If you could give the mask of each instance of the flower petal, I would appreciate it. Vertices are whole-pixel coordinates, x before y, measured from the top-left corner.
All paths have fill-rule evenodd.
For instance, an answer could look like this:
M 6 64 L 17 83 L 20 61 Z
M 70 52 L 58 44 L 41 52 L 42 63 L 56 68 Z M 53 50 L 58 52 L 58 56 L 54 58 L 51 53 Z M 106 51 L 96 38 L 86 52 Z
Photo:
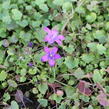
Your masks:
M 44 55 L 43 57 L 42 55 L 41 61 L 44 62 L 48 61 L 48 55 Z
M 50 51 L 51 50 L 47 47 L 44 47 L 44 52 L 49 53 Z
M 51 54 L 53 55 L 57 53 L 58 49 L 57 47 L 53 47 L 51 50 Z
M 54 59 L 60 59 L 62 57 L 58 54 L 55 54 Z
M 48 34 L 46 37 L 45 35 L 44 41 L 46 42 L 50 40 L 50 38 Z
M 52 30 L 52 34 L 54 35 L 58 35 L 58 31 L 56 30 Z
M 62 35 L 58 35 L 58 39 L 63 40 L 66 38 Z
M 59 45 L 62 45 L 62 40 L 61 42 L 58 38 L 56 41 Z
M 51 31 L 48 27 L 44 27 L 44 31 L 48 33 L 52 32 Z
M 49 44 L 53 44 L 55 41 L 50 38 L 48 41 Z
M 53 67 L 55 64 L 55 60 L 51 59 L 48 61 L 50 66 Z

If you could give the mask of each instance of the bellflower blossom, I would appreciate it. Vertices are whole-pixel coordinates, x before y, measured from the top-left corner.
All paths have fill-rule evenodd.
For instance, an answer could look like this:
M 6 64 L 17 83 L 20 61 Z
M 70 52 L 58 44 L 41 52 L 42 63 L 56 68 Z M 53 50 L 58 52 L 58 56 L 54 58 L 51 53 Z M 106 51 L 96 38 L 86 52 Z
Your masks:
M 44 48 L 44 52 L 46 53 L 43 57 L 42 55 L 42 59 L 41 57 L 42 62 L 47 62 L 47 60 L 49 64 L 52 68 L 55 64 L 55 60 L 62 58 L 61 57 L 58 53 L 57 55 L 58 48 L 56 47 L 51 48 L 45 47 Z
M 48 33 L 45 37 L 44 40 L 44 41 L 49 43 L 50 44 L 54 44 L 52 43 L 56 42 L 60 45 L 62 45 L 62 41 L 65 39 L 63 35 L 59 35 L 59 32 L 58 31 L 53 29 L 51 31 L 48 27 L 44 27 L 44 31 Z
M 28 47 L 33 47 L 33 42 L 29 42 L 28 45 Z
M 30 61 L 28 64 L 29 67 L 32 67 L 33 65 L 32 61 L 31 63 Z

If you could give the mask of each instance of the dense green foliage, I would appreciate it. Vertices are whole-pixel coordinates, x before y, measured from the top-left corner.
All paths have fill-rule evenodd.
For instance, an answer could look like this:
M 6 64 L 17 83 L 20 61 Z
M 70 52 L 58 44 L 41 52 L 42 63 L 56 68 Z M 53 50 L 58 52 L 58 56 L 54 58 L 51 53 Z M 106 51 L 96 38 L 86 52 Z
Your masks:
M 107 98 L 107 103 L 106 107 L 97 97 L 100 93 L 99 91 L 104 91 L 107 95 L 109 92 L 109 48 L 109 0 L 0 0 L 0 108 L 7 107 L 6 109 L 20 109 L 24 108 L 29 109 L 36 109 L 37 106 L 41 109 L 54 109 L 52 108 L 61 109 L 101 109 L 102 107 L 105 109 L 109 109 L 109 102 Z M 58 60 L 56 66 L 51 68 L 47 63 L 41 63 L 41 57 L 44 53 L 42 48 L 47 44 L 43 40 L 45 33 L 42 28 L 47 26 L 52 29 L 53 28 L 58 30 L 61 34 L 65 36 L 65 40 L 63 41 L 63 45 L 59 46 L 59 52 L 62 58 Z M 82 81 L 80 80 L 85 81 L 81 84 L 88 84 L 91 93 L 87 94 L 86 92 L 81 91 L 83 87 L 86 91 L 86 85 L 84 88 L 83 85 L 79 88 L 78 83 Z M 28 47 L 29 42 L 33 42 L 33 47 Z M 33 62 L 33 66 L 28 66 L 29 62 Z M 34 106 L 36 107 L 29 107 Z M 54 45 L 57 46 L 57 44 Z

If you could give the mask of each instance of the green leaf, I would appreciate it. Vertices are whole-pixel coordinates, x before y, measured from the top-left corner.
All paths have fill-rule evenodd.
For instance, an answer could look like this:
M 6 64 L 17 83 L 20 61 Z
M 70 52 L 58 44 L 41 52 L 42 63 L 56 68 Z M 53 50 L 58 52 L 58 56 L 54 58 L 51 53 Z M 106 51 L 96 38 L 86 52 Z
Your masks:
M 10 109 L 19 109 L 19 107 L 16 101 L 12 101 L 11 104 L 11 105 Z
M 34 69 L 29 69 L 29 74 L 34 75 L 37 73 L 37 69 L 36 68 Z
M 80 99 L 84 101 L 85 102 L 89 102 L 90 98 L 89 97 L 84 95 L 80 95 Z
M 106 42 L 106 35 L 104 30 L 98 30 L 94 32 L 93 31 L 93 35 L 95 39 L 98 39 L 100 43 L 102 43 Z
M 45 3 L 47 0 L 35 0 L 35 4 L 39 5 L 38 6 Z
M 85 8 L 81 6 L 79 6 L 74 10 L 78 13 L 81 14 L 85 14 Z
M 10 100 L 11 97 L 10 96 L 8 92 L 6 93 L 4 93 L 3 98 L 5 99 L 3 99 L 6 103 L 9 99 Z
M 35 21 L 32 21 L 31 24 L 34 28 L 39 27 L 41 23 L 41 21 L 39 20 Z
M 37 38 L 39 42 L 42 42 L 44 38 L 44 32 L 41 30 L 37 30 L 35 33 L 35 38 Z
M 7 81 L 10 87 L 16 88 L 17 87 L 17 83 L 13 80 L 12 81 L 11 79 Z
M 0 63 L 1 65 L 4 59 L 4 54 L 2 50 L 0 50 Z
M 101 83 L 103 81 L 102 76 L 98 70 L 95 70 L 93 76 L 93 81 L 96 83 Z
M 83 54 L 81 57 L 82 59 L 85 63 L 89 63 L 93 61 L 94 59 L 94 55 L 90 54 Z
M 65 103 L 61 103 L 61 104 L 58 109 L 66 109 L 66 104 Z
M 105 27 L 106 30 L 109 31 L 109 22 L 106 22 Z
M 14 48 L 8 48 L 7 52 L 9 56 L 10 55 L 14 55 L 15 51 L 14 52 Z
M 9 14 L 4 14 L 6 15 L 3 15 L 2 21 L 7 24 L 10 24 L 11 22 L 11 18 Z
M 64 12 L 71 11 L 73 8 L 73 6 L 71 2 L 65 2 L 64 4 L 63 2 L 62 8 Z
M 72 99 L 73 97 L 74 91 L 75 93 L 75 88 L 68 86 L 64 88 L 65 90 L 65 92 L 67 96 L 67 98 Z
M 74 69 L 72 68 L 78 67 L 79 61 L 79 60 L 75 58 L 74 60 L 71 56 L 68 56 L 65 58 L 65 62 L 64 62 L 66 66 L 70 69 Z
M 78 79 L 80 79 L 84 77 L 84 71 L 80 68 L 79 68 L 74 72 L 74 76 Z
M 0 74 L 0 81 L 4 81 L 7 77 L 7 73 L 5 71 L 1 71 Z
M 13 13 L 12 18 L 15 20 L 21 20 L 22 16 L 22 13 L 17 9 L 12 9 L 12 15 Z
M 69 45 L 68 47 L 64 46 L 63 49 L 70 54 L 72 54 L 74 50 L 75 50 L 73 45 Z
M 65 58 L 65 63 L 68 68 L 71 69 L 73 68 L 73 61 L 72 57 L 68 56 Z
M 28 21 L 27 20 L 23 20 L 16 23 L 18 24 L 22 27 L 26 27 L 28 25 Z
M 52 94 L 49 98 L 49 99 L 57 101 L 56 102 L 56 103 L 60 103 L 63 98 L 62 96 L 58 96 L 57 94 Z
M 48 105 L 48 101 L 45 99 L 38 99 L 38 101 L 42 107 L 46 107 Z
M 105 54 L 106 50 L 106 48 L 101 44 L 97 44 L 97 51 L 100 55 Z
M 26 77 L 25 76 L 21 76 L 20 78 L 20 82 L 25 82 L 26 81 Z
M 4 9 L 9 9 L 10 7 L 10 0 L 3 0 L 2 7 Z
M 38 63 L 38 64 L 43 62 L 41 62 L 41 58 L 44 54 L 43 51 L 42 53 L 36 54 L 34 56 L 34 61 Z
M 96 52 L 96 49 L 97 43 L 91 42 L 93 43 L 89 43 L 88 42 L 87 47 L 89 47 L 91 51 Z
M 53 3 L 58 6 L 62 6 L 64 4 L 64 0 L 54 0 Z
M 94 109 L 90 104 L 87 109 Z
M 96 13 L 93 12 L 91 13 L 90 14 L 86 16 L 86 20 L 90 23 L 93 23 L 96 19 L 97 18 Z
M 40 3 L 39 8 L 45 12 L 48 12 L 48 8 L 46 4 L 41 4 Z
M 41 83 L 43 84 L 39 84 L 38 87 L 39 91 L 43 94 L 45 94 L 48 88 L 48 87 L 47 83 Z

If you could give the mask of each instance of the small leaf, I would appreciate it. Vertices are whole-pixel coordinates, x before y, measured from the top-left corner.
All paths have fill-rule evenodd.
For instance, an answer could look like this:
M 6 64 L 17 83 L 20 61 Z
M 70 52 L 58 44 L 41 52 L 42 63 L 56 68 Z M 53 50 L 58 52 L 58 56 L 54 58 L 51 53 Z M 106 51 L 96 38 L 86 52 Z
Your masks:
M 97 97 L 98 102 L 103 106 L 109 106 L 109 100 L 107 98 L 106 94 L 101 91 L 100 91 L 99 95 Z
M 90 83 L 86 82 L 81 80 L 78 85 L 77 87 L 80 93 L 85 94 L 83 95 L 89 96 L 93 93 L 92 92 L 89 87 L 90 85 Z
M 38 6 L 45 3 L 45 1 L 48 1 L 46 0 L 35 0 L 35 4 L 39 5 Z
M 65 90 L 65 92 L 68 98 L 71 99 L 72 99 L 73 95 L 75 91 L 75 88 L 68 86 L 64 88 Z
M 4 14 L 2 19 L 4 23 L 9 24 L 11 23 L 11 18 L 9 14 L 7 13 L 8 14 Z
M 85 8 L 81 6 L 79 6 L 74 10 L 78 13 L 81 14 L 85 14 Z
M 106 48 L 101 44 L 97 44 L 97 51 L 100 55 L 105 54 L 106 50 Z
M 48 105 L 48 101 L 45 99 L 38 99 L 38 101 L 42 107 L 46 107 Z
M 93 79 L 95 83 L 101 83 L 103 79 L 102 80 L 102 76 L 98 70 L 95 70 L 93 75 Z
M 15 95 L 15 100 L 18 102 L 22 102 L 23 100 L 23 92 L 21 90 L 17 90 L 17 91 Z
M 78 79 L 80 79 L 84 77 L 84 71 L 80 68 L 79 68 L 74 72 L 74 76 Z
M 19 107 L 16 101 L 12 101 L 11 104 L 11 108 L 9 109 L 19 109 Z
M 64 2 L 64 0 L 54 0 L 53 3 L 58 6 L 62 6 Z
M 22 27 L 26 27 L 28 25 L 28 21 L 27 20 L 23 20 L 16 23 L 18 24 Z
M 3 98 L 5 99 L 3 99 L 6 103 L 9 99 L 10 100 L 11 97 L 10 96 L 8 92 L 6 93 L 4 93 Z
M 79 62 L 80 61 L 76 58 L 73 59 L 71 56 L 67 56 L 65 59 L 65 62 L 64 62 L 66 66 L 70 69 L 72 69 L 76 67 L 78 67 Z
M 72 10 L 73 8 L 73 6 L 71 2 L 65 2 L 62 6 L 63 12 L 67 12 Z
M 10 7 L 10 0 L 4 0 L 2 4 L 2 8 L 5 9 L 9 9 Z
M 39 91 L 43 94 L 45 94 L 48 88 L 48 87 L 47 83 L 41 83 L 43 84 L 39 84 L 38 87 Z
M 91 51 L 96 52 L 96 48 L 97 44 L 92 42 L 93 43 L 88 43 L 87 46 L 87 48 L 88 46 Z
M 96 13 L 93 12 L 91 13 L 90 14 L 86 16 L 86 20 L 90 23 L 93 23 L 96 19 L 97 18 Z
M 7 81 L 10 87 L 12 87 L 16 88 L 17 87 L 17 83 L 13 80 L 11 80 L 11 79 Z
M 106 22 L 105 27 L 106 30 L 109 31 L 109 22 Z
M 29 69 L 29 74 L 34 75 L 37 73 L 37 69 Z
M 41 4 L 40 3 L 39 8 L 45 12 L 48 12 L 48 8 L 46 4 Z
M 94 59 L 94 55 L 90 54 L 83 54 L 81 57 L 82 59 L 85 63 L 89 63 L 93 61 Z
M 97 31 L 93 32 L 93 36 L 94 38 L 99 40 L 100 43 L 102 43 L 106 42 L 106 34 L 104 30 L 95 30 Z
M 5 71 L 1 71 L 3 72 L 0 72 L 0 81 L 4 81 L 7 77 L 7 73 Z
M 4 47 L 8 47 L 9 45 L 9 41 L 6 39 L 4 39 L 3 42 L 2 42 Z
M 65 103 L 61 103 L 61 104 L 58 109 L 66 109 L 66 104 Z
M 73 45 L 69 45 L 67 48 L 66 45 L 63 49 L 70 54 L 72 54 L 74 50 L 75 50 Z
M 60 103 L 63 98 L 62 96 L 58 96 L 57 94 L 52 94 L 49 98 L 49 99 L 57 101 L 56 102 L 56 103 Z
M 12 9 L 12 14 L 13 14 L 12 18 L 15 20 L 21 20 L 22 16 L 22 13 L 17 9 Z

